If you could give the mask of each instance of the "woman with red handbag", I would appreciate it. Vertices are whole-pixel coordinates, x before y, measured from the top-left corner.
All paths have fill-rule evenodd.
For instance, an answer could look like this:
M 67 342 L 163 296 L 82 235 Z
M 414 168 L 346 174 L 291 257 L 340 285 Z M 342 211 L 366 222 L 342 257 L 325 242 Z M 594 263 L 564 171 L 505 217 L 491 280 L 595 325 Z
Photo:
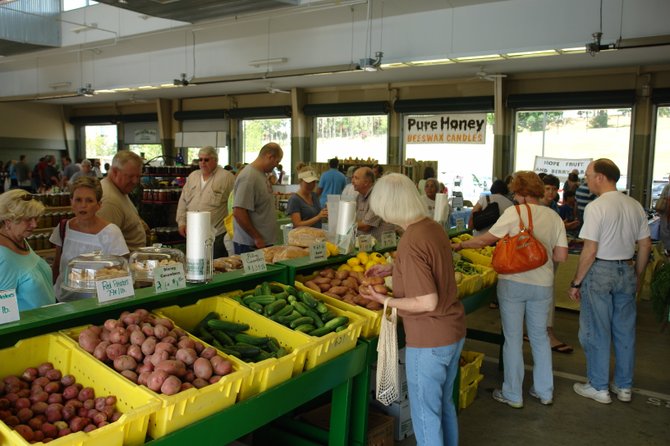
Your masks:
M 524 374 L 523 349 L 523 322 L 525 317 L 533 358 L 533 384 L 529 393 L 545 405 L 553 404 L 553 382 L 551 348 L 546 326 L 547 317 L 553 301 L 553 284 L 554 280 L 553 263 L 567 260 L 568 250 L 564 224 L 557 213 L 538 202 L 544 194 L 544 184 L 537 174 L 528 170 L 515 173 L 510 188 L 518 205 L 508 208 L 487 232 L 464 242 L 452 245 L 454 250 L 483 247 L 499 241 L 494 256 L 494 265 L 500 263 L 500 267 L 494 266 L 499 273 L 497 291 L 505 340 L 503 348 L 504 380 L 502 388 L 493 392 L 493 398 L 514 408 L 523 408 L 522 386 Z M 495 258 L 505 253 L 511 254 L 504 261 Z

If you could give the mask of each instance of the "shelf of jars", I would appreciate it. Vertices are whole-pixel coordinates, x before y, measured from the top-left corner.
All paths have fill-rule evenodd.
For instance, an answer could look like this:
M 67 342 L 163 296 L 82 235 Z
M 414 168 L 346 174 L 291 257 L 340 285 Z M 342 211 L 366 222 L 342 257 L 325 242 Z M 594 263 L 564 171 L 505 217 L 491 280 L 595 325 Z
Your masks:
M 148 176 L 152 177 L 155 176 L 159 177 L 166 176 L 188 176 L 192 172 L 198 168 L 195 166 L 145 166 L 143 173 L 143 176 Z

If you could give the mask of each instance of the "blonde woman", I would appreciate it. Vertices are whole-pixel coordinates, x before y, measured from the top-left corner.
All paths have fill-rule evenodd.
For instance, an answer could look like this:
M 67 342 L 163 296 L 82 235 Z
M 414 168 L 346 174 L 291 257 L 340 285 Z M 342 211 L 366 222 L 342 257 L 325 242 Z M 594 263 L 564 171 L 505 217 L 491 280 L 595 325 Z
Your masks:
M 96 215 L 97 211 L 100 209 L 103 192 L 100 182 L 96 177 L 79 177 L 70 185 L 71 195 L 71 205 L 75 217 L 66 222 L 59 223 L 54 229 L 50 238 L 51 243 L 56 245 L 56 254 L 52 268 L 55 285 L 56 298 L 60 301 L 70 300 L 61 294 L 61 287 L 65 269 L 70 260 L 81 254 L 99 251 L 104 254 L 125 255 L 129 252 L 122 233 L 118 226 Z
M 37 219 L 44 211 L 45 207 L 24 190 L 16 189 L 3 193 L 0 197 L 0 272 L 0 290 L 14 290 L 17 296 L 19 312 L 49 304 L 55 303 L 54 291 L 52 285 L 52 275 L 48 263 L 35 253 L 26 242 L 26 238 L 30 236 L 37 226 Z

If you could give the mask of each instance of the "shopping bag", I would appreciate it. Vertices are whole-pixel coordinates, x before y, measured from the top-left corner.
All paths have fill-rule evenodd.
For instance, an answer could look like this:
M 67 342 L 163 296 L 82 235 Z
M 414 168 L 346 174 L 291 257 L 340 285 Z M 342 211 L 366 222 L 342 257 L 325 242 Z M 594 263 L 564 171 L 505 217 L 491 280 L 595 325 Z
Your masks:
M 386 406 L 390 405 L 399 398 L 398 354 L 397 333 L 397 308 L 388 308 L 387 304 L 389 299 L 385 299 L 381 322 L 380 332 L 377 349 L 378 354 L 376 380 L 376 399 Z
M 512 274 L 524 272 L 537 268 L 543 265 L 547 262 L 548 258 L 546 250 L 540 241 L 534 238 L 532 234 L 533 228 L 531 208 L 525 203 L 528 214 L 528 227 L 524 227 L 523 221 L 520 214 L 520 206 L 516 204 L 515 208 L 519 216 L 519 224 L 520 232 L 514 236 L 506 235 L 497 242 L 493 255 L 492 262 L 492 266 L 497 273 L 502 274 Z

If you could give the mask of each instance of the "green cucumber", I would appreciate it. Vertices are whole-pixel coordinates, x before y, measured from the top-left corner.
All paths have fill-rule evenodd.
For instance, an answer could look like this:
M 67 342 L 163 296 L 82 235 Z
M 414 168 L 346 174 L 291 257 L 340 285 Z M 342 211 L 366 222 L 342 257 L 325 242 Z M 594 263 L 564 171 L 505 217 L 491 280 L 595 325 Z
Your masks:
M 288 285 L 285 289 L 288 294 L 293 296 L 297 296 L 297 290 L 295 287 Z
M 332 332 L 332 329 L 328 327 L 324 326 L 323 327 L 317 328 L 308 333 L 311 336 L 320 337 L 327 334 Z
M 328 327 L 332 330 L 334 330 L 339 327 L 348 324 L 349 320 L 349 318 L 345 316 L 339 316 L 337 317 L 332 319 L 325 323 L 324 327 Z
M 287 301 L 283 299 L 279 299 L 265 306 L 264 311 L 265 314 L 269 316 L 275 314 L 287 306 Z
M 303 324 L 294 328 L 294 330 L 299 332 L 308 333 L 314 330 L 315 330 L 316 327 L 312 324 Z
M 248 305 L 248 307 L 254 311 L 259 314 L 263 314 L 263 311 L 264 307 L 260 303 L 254 302 L 250 302 Z
M 239 333 L 234 336 L 235 341 L 239 344 L 240 343 L 244 343 L 257 346 L 267 344 L 269 338 L 265 337 L 260 337 L 247 334 L 243 333 Z
M 220 318 L 218 313 L 214 312 L 209 312 L 204 318 L 197 323 L 193 330 L 193 333 L 199 334 L 202 328 L 204 328 L 207 324 L 209 320 L 217 320 Z
M 248 306 L 253 302 L 263 305 L 268 305 L 272 303 L 276 300 L 274 296 L 270 294 L 270 295 L 247 296 L 243 300 L 244 304 Z
M 213 337 L 219 341 L 222 345 L 227 346 L 233 345 L 235 343 L 231 337 L 225 332 L 221 330 L 211 330 L 211 333 Z
M 302 291 L 298 292 L 298 298 L 310 308 L 315 309 L 319 301 L 316 299 L 309 293 L 305 291 Z
M 274 315 L 279 316 L 285 316 L 291 314 L 292 311 L 294 311 L 293 307 L 290 305 L 285 305 L 285 306 L 274 314 Z
M 295 329 L 297 326 L 305 324 L 310 324 L 314 325 L 314 322 L 312 318 L 307 316 L 303 316 L 301 317 L 296 319 L 290 322 L 289 327 Z
M 246 331 L 250 328 L 248 324 L 244 323 L 240 323 L 218 319 L 208 320 L 207 323 L 208 327 L 216 330 L 220 330 L 238 332 Z

